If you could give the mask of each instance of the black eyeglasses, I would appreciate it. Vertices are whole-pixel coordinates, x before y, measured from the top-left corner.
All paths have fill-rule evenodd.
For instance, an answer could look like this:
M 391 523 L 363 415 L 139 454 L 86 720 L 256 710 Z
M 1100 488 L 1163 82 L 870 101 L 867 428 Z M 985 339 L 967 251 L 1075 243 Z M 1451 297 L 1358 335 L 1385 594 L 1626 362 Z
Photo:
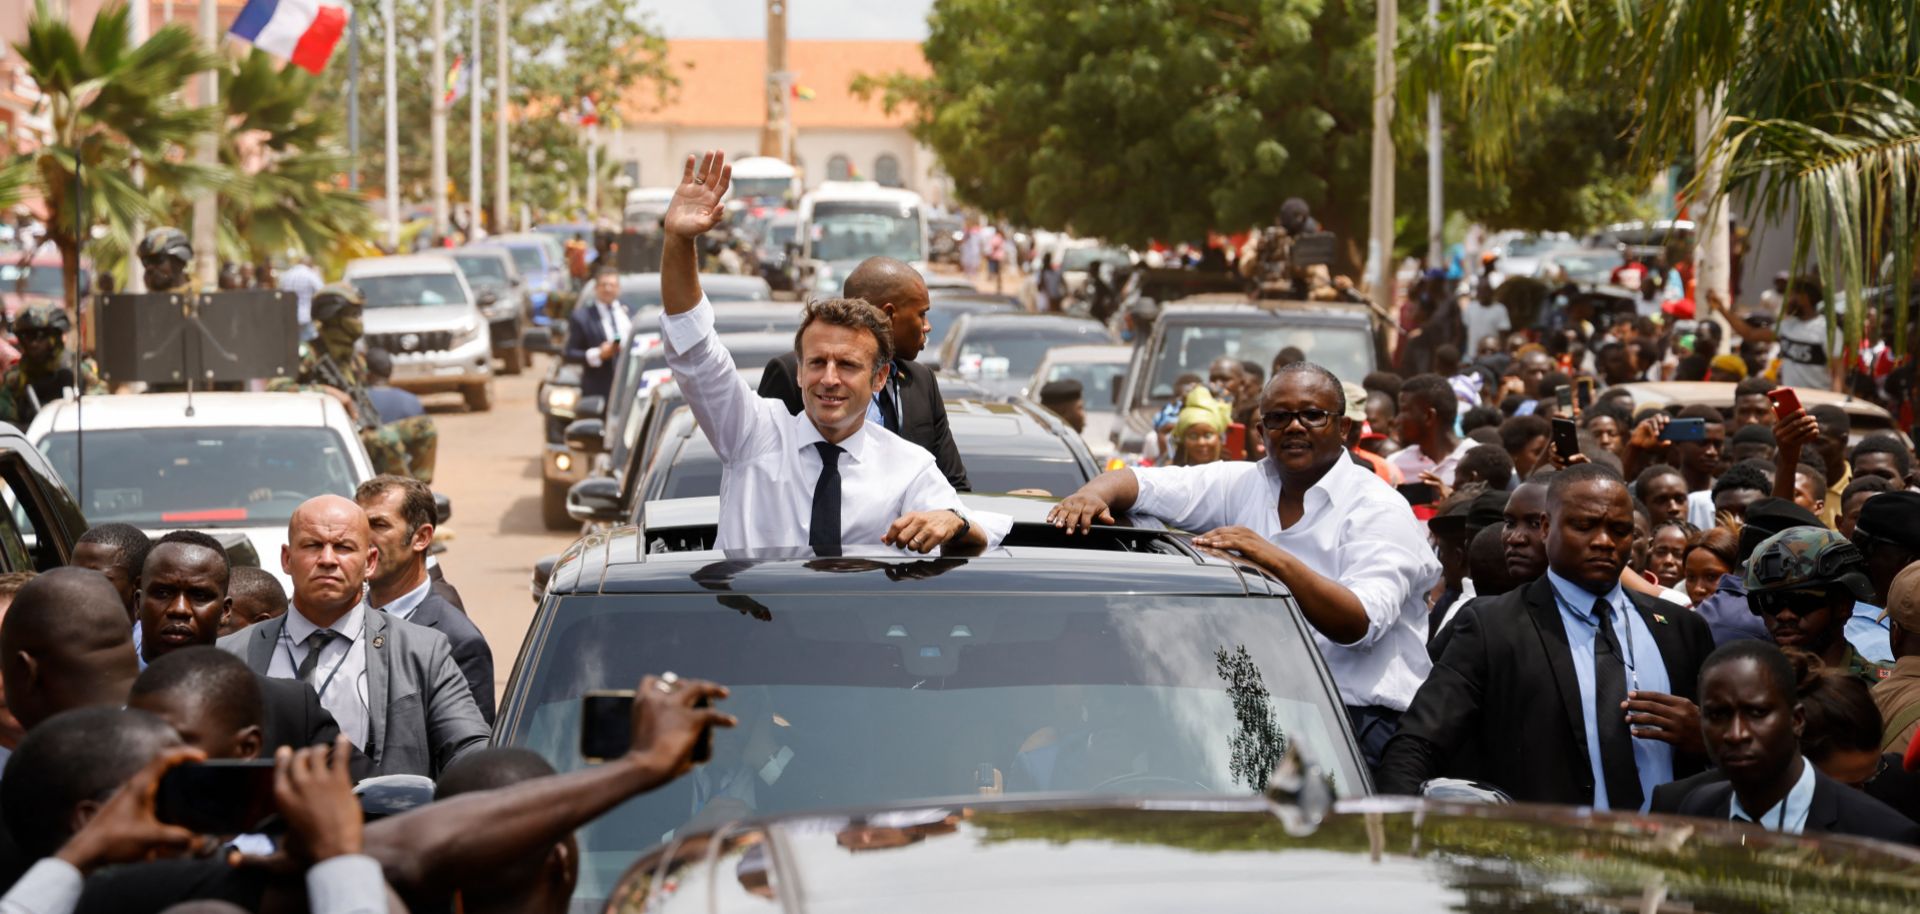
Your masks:
M 1298 411 L 1274 411 L 1265 413 L 1261 420 L 1264 427 L 1274 431 L 1284 430 L 1297 420 L 1306 429 L 1322 429 L 1327 427 L 1336 415 L 1328 410 L 1314 408 Z
M 1830 604 L 1830 594 L 1824 591 L 1803 591 L 1755 591 L 1748 594 L 1749 607 L 1754 614 L 1764 616 L 1775 616 L 1784 611 L 1792 611 L 1796 617 L 1804 618 L 1813 613 L 1828 608 Z

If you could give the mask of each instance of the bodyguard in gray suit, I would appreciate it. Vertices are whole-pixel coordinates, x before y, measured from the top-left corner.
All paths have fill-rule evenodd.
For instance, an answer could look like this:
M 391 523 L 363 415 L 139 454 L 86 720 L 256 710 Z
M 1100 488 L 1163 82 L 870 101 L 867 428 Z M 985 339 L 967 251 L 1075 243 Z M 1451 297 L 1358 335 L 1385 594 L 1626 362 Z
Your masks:
M 486 746 L 490 733 L 444 635 L 367 607 L 362 588 L 369 572 L 377 570 L 379 558 L 365 513 L 353 501 L 329 494 L 308 500 L 292 516 L 281 563 L 295 586 L 289 612 L 221 638 L 218 646 L 244 659 L 253 671 L 275 678 L 302 679 L 312 685 L 345 734 L 373 761 L 375 775 L 414 774 L 436 777 L 460 757 Z

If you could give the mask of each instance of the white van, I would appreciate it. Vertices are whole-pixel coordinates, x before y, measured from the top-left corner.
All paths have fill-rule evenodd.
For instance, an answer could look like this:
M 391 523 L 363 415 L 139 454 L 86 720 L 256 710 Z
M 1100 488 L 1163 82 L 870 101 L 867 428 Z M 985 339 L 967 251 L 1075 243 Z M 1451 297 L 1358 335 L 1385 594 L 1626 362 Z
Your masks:
M 799 193 L 800 184 L 797 170 L 791 165 L 777 158 L 762 156 L 752 156 L 732 162 L 730 199 L 751 206 L 787 206 Z
M 907 262 L 924 273 L 929 262 L 926 207 L 921 197 L 912 191 L 882 187 L 874 182 L 828 182 L 802 197 L 799 209 L 799 257 L 800 287 L 816 294 L 837 294 L 847 272 L 871 256 L 886 256 Z

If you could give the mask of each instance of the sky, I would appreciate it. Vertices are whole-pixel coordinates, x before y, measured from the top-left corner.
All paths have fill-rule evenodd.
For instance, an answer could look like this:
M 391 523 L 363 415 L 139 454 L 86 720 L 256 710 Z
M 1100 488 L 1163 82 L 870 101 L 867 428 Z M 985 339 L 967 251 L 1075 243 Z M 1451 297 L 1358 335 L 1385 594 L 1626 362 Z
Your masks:
M 923 40 L 927 35 L 926 17 L 934 0 L 792 0 L 788 15 L 788 32 L 791 39 L 870 39 Z M 765 38 L 766 0 L 642 0 L 640 5 L 655 26 L 669 38 Z

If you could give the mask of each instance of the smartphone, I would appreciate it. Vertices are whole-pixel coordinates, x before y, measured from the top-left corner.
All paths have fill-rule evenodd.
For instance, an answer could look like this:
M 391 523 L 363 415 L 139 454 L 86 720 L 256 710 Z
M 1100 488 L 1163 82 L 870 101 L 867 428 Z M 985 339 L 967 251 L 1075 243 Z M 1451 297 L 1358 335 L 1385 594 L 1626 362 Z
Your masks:
M 1595 398 L 1595 380 L 1590 377 L 1582 377 L 1575 380 L 1575 394 L 1578 407 L 1583 412 L 1591 408 Z
M 1555 418 L 1551 420 L 1553 446 L 1560 457 L 1564 460 L 1570 459 L 1579 452 L 1579 446 L 1577 426 L 1573 419 Z
M 1694 442 L 1703 441 L 1706 436 L 1706 420 L 1702 418 L 1682 418 L 1669 421 L 1660 435 L 1660 440 L 1671 442 Z
M 1230 423 L 1227 428 L 1223 442 L 1223 449 L 1227 460 L 1240 461 L 1246 459 L 1246 426 L 1242 423 Z
M 1410 505 L 1419 506 L 1432 504 L 1437 500 L 1438 494 L 1434 486 L 1428 483 L 1405 483 L 1397 486 L 1398 491 L 1406 498 Z
M 1767 392 L 1767 396 L 1772 403 L 1777 417 L 1784 417 L 1801 409 L 1801 404 L 1795 392 L 1790 387 L 1779 387 Z
M 632 740 L 632 709 L 635 693 L 631 690 L 594 690 L 583 695 L 580 733 L 582 758 L 596 762 L 617 758 L 629 752 Z M 712 757 L 712 733 L 710 727 L 698 737 L 691 758 L 695 763 L 703 763 Z M 709 704 L 703 697 L 695 706 L 705 707 Z
M 246 759 L 242 760 L 213 760 L 176 766 L 167 772 L 158 785 L 155 814 L 159 821 L 187 828 L 198 834 L 228 836 L 249 833 L 277 811 L 274 795 L 274 762 L 270 759 Z
M 1574 410 L 1574 392 L 1571 385 L 1563 385 L 1556 390 L 1556 399 L 1559 412 L 1564 415 L 1571 415 Z

